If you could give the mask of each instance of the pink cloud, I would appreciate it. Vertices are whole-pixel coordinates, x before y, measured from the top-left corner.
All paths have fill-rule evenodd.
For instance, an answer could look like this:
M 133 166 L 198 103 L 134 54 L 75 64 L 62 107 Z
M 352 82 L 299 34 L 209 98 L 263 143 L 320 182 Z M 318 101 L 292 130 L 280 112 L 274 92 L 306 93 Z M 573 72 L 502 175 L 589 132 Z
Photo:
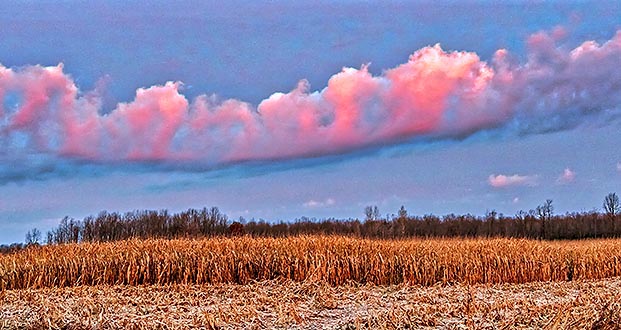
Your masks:
M 550 33 L 540 32 L 528 38 L 528 62 L 520 64 L 504 49 L 498 50 L 490 63 L 483 62 L 474 52 L 444 51 L 439 45 L 423 48 L 413 53 L 405 63 L 374 77 L 364 65 L 360 69 L 346 68 L 330 78 L 325 88 L 313 92 L 304 79 L 290 92 L 273 94 L 256 106 L 234 99 L 218 102 L 212 97 L 202 95 L 190 101 L 181 92 L 182 83 L 172 82 L 137 90 L 134 101 L 119 104 L 111 111 L 104 113 L 98 92 L 82 93 L 61 65 L 53 67 L 32 66 L 16 69 L 0 66 L 0 101 L 11 95 L 18 95 L 18 106 L 4 109 L 4 102 L 0 102 L 0 137 L 6 142 L 0 151 L 15 150 L 18 144 L 28 151 L 98 161 L 183 161 L 210 165 L 251 160 L 263 160 L 314 156 L 344 152 L 365 146 L 392 143 L 419 137 L 435 139 L 461 137 L 483 130 L 505 127 L 521 134 L 567 129 L 579 125 L 585 116 L 609 115 L 621 105 L 621 31 L 603 45 L 589 40 L 571 51 L 557 45 L 566 32 L 559 27 Z M 520 182 L 519 176 L 502 177 L 498 181 Z
M 574 181 L 576 176 L 575 172 L 568 168 L 565 168 L 563 172 L 557 179 L 557 183 L 561 184 L 565 184 L 570 183 Z
M 512 175 L 495 175 L 493 174 L 488 177 L 488 181 L 489 185 L 495 188 L 503 188 L 513 186 L 533 186 L 537 185 L 538 176 L 534 175 L 520 175 L 516 174 Z

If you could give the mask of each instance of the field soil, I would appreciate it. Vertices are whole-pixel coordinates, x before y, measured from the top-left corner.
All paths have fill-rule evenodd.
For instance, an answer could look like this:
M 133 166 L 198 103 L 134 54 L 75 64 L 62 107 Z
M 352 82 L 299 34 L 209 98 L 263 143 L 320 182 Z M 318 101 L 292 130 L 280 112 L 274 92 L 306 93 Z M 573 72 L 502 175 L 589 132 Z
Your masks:
M 246 284 L 125 286 L 79 286 L 75 287 L 11 290 L 0 291 L 0 329 L 187 329 L 192 328 L 215 329 L 259 329 L 272 328 L 295 329 L 434 329 L 619 329 L 621 324 L 621 277 L 609 279 L 562 282 L 536 282 L 524 284 L 501 284 L 414 286 L 404 285 L 382 286 L 350 284 L 336 287 L 321 283 L 284 281 L 265 281 Z

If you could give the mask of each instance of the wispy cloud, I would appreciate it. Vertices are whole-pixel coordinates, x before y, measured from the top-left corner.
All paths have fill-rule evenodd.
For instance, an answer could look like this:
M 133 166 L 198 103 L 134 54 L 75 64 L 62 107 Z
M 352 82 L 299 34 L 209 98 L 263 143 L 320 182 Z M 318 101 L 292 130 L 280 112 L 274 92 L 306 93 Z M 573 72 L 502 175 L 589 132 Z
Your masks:
M 538 184 L 538 176 L 534 175 L 520 175 L 516 174 L 512 175 L 501 175 L 503 174 L 495 175 L 493 174 L 488 177 L 488 181 L 489 185 L 495 188 L 503 188 L 513 186 L 534 186 Z
M 336 203 L 334 199 L 332 198 L 327 198 L 326 200 L 322 201 L 317 201 L 312 199 L 304 203 L 303 204 L 304 207 L 309 208 L 320 208 L 334 205 Z

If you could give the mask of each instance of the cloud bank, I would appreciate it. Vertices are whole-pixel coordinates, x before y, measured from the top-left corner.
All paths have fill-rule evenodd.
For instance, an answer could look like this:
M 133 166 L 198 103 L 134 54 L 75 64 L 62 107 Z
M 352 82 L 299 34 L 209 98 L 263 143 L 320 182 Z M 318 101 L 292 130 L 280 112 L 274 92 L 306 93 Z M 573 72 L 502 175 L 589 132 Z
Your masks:
M 512 130 L 518 134 L 539 133 L 573 128 L 589 117 L 608 119 L 619 115 L 621 100 L 621 30 L 603 45 L 589 40 L 572 50 L 559 45 L 560 34 L 541 32 L 529 37 L 526 61 L 520 64 L 506 49 L 498 50 L 489 63 L 481 60 L 476 53 L 444 50 L 438 45 L 423 48 L 413 53 L 407 62 L 374 77 L 364 65 L 360 69 L 346 68 L 329 78 L 326 88 L 314 92 L 304 79 L 290 92 L 273 94 L 255 106 L 236 99 L 218 100 L 215 96 L 202 95 L 190 101 L 182 94 L 183 84 L 178 82 L 138 89 L 134 101 L 119 104 L 111 111 L 104 112 L 99 91 L 81 92 L 62 64 L 53 67 L 31 66 L 16 68 L 0 67 L 0 159 L 15 161 L 41 155 L 90 162 L 137 162 L 148 161 L 205 165 L 217 165 L 253 160 L 287 159 L 341 153 L 369 146 L 391 144 L 418 138 L 431 139 L 461 138 L 483 130 L 502 128 Z M 489 182 L 517 182 L 520 176 L 495 176 Z

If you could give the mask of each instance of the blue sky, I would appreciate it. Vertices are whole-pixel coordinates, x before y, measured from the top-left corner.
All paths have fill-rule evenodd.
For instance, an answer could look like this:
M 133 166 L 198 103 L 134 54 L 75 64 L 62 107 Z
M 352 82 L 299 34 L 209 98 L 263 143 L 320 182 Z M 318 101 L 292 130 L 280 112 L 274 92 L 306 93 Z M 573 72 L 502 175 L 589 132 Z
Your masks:
M 94 151 L 86 128 L 71 137 L 79 140 L 71 153 L 57 147 L 68 139 L 60 127 L 53 117 L 38 117 L 36 124 L 11 128 L 10 122 L 29 97 L 23 82 L 46 82 L 55 78 L 80 90 L 70 109 L 84 113 L 86 94 L 100 102 L 92 117 L 125 119 L 117 109 L 119 102 L 129 104 L 125 113 L 136 113 L 139 121 L 152 112 L 135 109 L 149 106 L 149 101 L 133 103 L 138 88 L 146 88 L 146 96 L 169 102 L 185 99 L 192 110 L 196 105 L 193 100 L 203 94 L 214 107 L 229 99 L 235 100 L 231 110 L 221 107 L 217 111 L 237 111 L 246 106 L 267 114 L 265 102 L 276 91 L 291 95 L 301 79 L 307 79 L 306 96 L 315 111 L 342 89 L 335 77 L 343 67 L 359 68 L 367 63 L 375 84 L 396 84 L 387 72 L 408 62 L 408 56 L 420 50 L 422 59 L 435 54 L 430 46 L 441 44 L 440 56 L 452 63 L 451 51 L 462 51 L 479 58 L 474 69 L 486 83 L 485 70 L 491 68 L 498 78 L 501 67 L 493 62 L 498 49 L 506 49 L 524 72 L 547 61 L 532 57 L 548 55 L 547 40 L 553 40 L 560 59 L 587 40 L 594 40 L 601 47 L 621 29 L 621 3 L 600 1 L 562 2 L 329 2 L 211 3 L 200 2 L 168 3 L 111 2 L 95 5 L 79 1 L 8 1 L 0 11 L 0 65 L 16 74 L 2 99 L 4 114 L 0 113 L 0 161 L 0 243 L 22 241 L 26 231 L 34 226 L 46 231 L 66 215 L 78 218 L 104 210 L 123 211 L 145 208 L 179 210 L 216 205 L 232 217 L 290 220 L 300 216 L 345 218 L 362 216 L 364 205 L 377 204 L 383 213 L 394 213 L 402 204 L 414 214 L 483 213 L 490 208 L 508 214 L 533 208 L 549 197 L 554 200 L 556 213 L 598 209 L 606 193 L 618 190 L 621 177 L 621 156 L 618 152 L 621 89 L 619 72 L 605 66 L 621 62 L 614 41 L 609 51 L 597 50 L 598 59 L 575 66 L 576 72 L 557 71 L 559 61 L 544 67 L 553 71 L 536 83 L 526 79 L 527 100 L 518 100 L 511 119 L 495 116 L 492 108 L 480 110 L 485 122 L 458 129 L 443 124 L 423 133 L 405 127 L 398 137 L 371 130 L 368 138 L 330 139 L 311 133 L 307 139 L 323 139 L 318 142 L 297 141 L 289 146 L 286 136 L 275 133 L 262 141 L 262 150 L 222 157 L 228 148 L 242 148 L 251 142 L 209 135 L 209 141 L 191 137 L 170 142 L 200 145 L 192 148 L 191 161 L 140 149 L 136 158 L 130 149 L 150 142 L 151 125 L 164 136 L 166 126 L 155 119 Z M 562 73 L 575 80 L 571 88 L 589 94 L 575 104 L 557 101 L 557 94 L 543 92 Z M 122 140 L 131 147 L 122 157 L 103 149 Z M 458 116 L 472 105 L 451 90 Z M 60 71 L 48 73 L 32 66 L 54 67 L 62 62 Z M 164 86 L 168 80 L 184 84 L 149 90 L 149 86 Z M 276 115 L 282 110 L 281 99 L 273 99 Z M 600 95 L 593 82 L 606 86 L 607 94 Z M 51 141 L 34 147 L 38 135 Z M 45 105 L 46 114 L 65 107 Z M 394 128 L 394 122 L 386 121 L 378 130 Z M 249 127 L 231 125 L 232 134 Z M 512 85 L 496 88 L 501 94 L 511 90 Z M 545 35 L 541 42 L 532 36 L 541 32 Z

